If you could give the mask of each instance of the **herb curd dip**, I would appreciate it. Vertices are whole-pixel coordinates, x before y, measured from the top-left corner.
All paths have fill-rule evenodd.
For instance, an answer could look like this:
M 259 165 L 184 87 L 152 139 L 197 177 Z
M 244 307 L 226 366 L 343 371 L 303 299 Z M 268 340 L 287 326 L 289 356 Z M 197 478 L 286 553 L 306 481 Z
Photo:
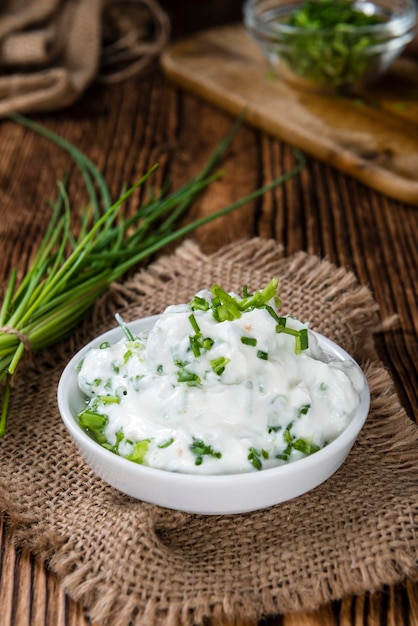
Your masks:
M 278 281 L 274 279 L 263 289 L 250 294 L 245 287 L 241 295 L 227 292 L 217 285 L 198 293 L 189 303 L 169 306 L 150 330 L 134 336 L 118 315 L 125 337 L 116 344 L 105 343 L 89 351 L 79 366 L 78 385 L 86 397 L 86 408 L 77 416 L 81 427 L 102 445 L 117 454 L 137 463 L 174 472 L 201 474 L 230 474 L 257 471 L 294 461 L 318 451 L 337 437 L 347 426 L 358 407 L 365 382 L 361 372 L 353 362 L 335 359 L 322 351 L 314 334 L 309 332 L 307 325 L 292 317 L 279 315 Z

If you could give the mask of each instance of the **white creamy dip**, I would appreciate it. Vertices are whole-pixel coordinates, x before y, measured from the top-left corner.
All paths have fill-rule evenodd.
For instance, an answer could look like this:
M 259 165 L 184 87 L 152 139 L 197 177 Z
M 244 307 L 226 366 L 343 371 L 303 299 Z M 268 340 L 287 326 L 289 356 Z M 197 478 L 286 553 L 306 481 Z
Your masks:
M 334 359 L 321 350 L 314 335 L 309 332 L 309 347 L 306 347 L 307 325 L 289 316 L 279 317 L 274 297 L 256 302 L 256 309 L 251 306 L 250 296 L 242 297 L 221 291 L 221 302 L 216 294 L 206 290 L 199 293 L 191 303 L 169 306 L 149 332 L 89 351 L 80 366 L 78 378 L 80 388 L 88 398 L 87 409 L 79 415 L 80 424 L 102 444 L 121 456 L 153 467 L 176 472 L 212 474 L 226 474 L 260 470 L 296 460 L 325 446 L 344 430 L 358 407 L 364 384 L 362 375 L 354 363 Z M 270 295 L 271 289 L 256 294 Z

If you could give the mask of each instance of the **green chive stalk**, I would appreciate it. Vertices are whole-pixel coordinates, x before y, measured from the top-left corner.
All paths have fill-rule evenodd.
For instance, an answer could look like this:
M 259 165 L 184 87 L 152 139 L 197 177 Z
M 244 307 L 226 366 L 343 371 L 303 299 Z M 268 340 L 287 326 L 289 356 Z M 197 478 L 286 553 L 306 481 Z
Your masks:
M 59 183 L 57 199 L 53 206 L 50 221 L 33 262 L 19 283 L 17 277 L 17 269 L 13 270 L 7 283 L 3 286 L 0 310 L 0 382 L 1 388 L 0 437 L 4 436 L 11 392 L 11 384 L 18 366 L 26 352 L 34 352 L 44 349 L 65 338 L 85 316 L 99 296 L 131 269 L 167 245 L 205 224 L 229 213 L 280 185 L 300 171 L 305 163 L 301 154 L 296 152 L 297 164 L 293 169 L 252 193 L 212 214 L 178 227 L 178 222 L 199 194 L 221 174 L 212 172 L 232 141 L 242 121 L 238 119 L 226 137 L 222 140 L 198 175 L 176 191 L 169 193 L 165 191 L 158 197 L 151 196 L 131 217 L 124 218 L 119 215 L 120 207 L 153 173 L 158 165 L 153 166 L 131 187 L 113 203 L 104 177 L 87 157 L 71 144 L 48 129 L 18 114 L 12 116 L 13 120 L 47 138 L 68 152 L 81 172 L 89 199 L 78 233 L 74 234 L 70 228 L 71 209 L 65 179 Z

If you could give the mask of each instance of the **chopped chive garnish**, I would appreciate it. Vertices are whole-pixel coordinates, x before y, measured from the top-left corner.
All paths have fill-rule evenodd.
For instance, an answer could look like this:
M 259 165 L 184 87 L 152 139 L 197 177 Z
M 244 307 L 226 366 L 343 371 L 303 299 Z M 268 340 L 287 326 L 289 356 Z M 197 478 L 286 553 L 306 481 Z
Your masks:
M 308 336 L 308 332 L 307 328 L 304 328 L 300 330 L 301 350 L 303 350 L 307 349 L 309 345 Z
M 210 305 L 209 304 L 207 300 L 203 298 L 198 296 L 194 296 L 194 297 L 189 303 L 192 310 L 199 310 L 206 311 L 208 310 Z
M 208 337 L 204 339 L 203 338 L 202 345 L 203 349 L 208 350 L 206 351 L 210 350 L 214 343 L 214 341 L 212 338 Z
M 277 295 L 278 279 L 272 279 L 270 282 L 263 290 L 254 292 L 250 297 L 245 298 L 240 302 L 240 306 L 241 310 L 247 310 L 253 308 L 261 308 L 265 307 L 268 302 L 272 299 L 276 299 L 276 304 L 279 305 L 279 300 L 277 299 Z
M 257 339 L 252 337 L 242 336 L 241 337 L 241 342 L 242 344 L 252 346 L 256 346 L 257 344 Z
M 200 350 L 200 344 L 199 337 L 195 335 L 196 336 L 189 336 L 189 342 L 195 358 L 199 357 L 201 353 Z
M 260 470 L 262 469 L 261 452 L 253 447 L 250 447 L 249 450 L 248 459 L 255 469 Z
M 280 323 L 280 320 L 283 318 L 280 318 L 276 312 L 270 305 L 266 305 L 265 307 L 266 309 L 276 322 Z
M 316 452 L 320 449 L 320 447 L 304 439 L 298 439 L 293 442 L 293 448 L 301 452 L 306 455 L 310 455 Z
M 283 438 L 285 443 L 290 444 L 288 443 L 292 443 L 293 439 L 293 437 L 290 432 L 291 429 L 293 424 L 291 422 L 286 428 L 283 433 Z
M 119 447 L 119 446 L 121 442 L 124 438 L 124 434 L 122 430 L 120 430 L 116 432 L 115 437 L 116 437 L 115 444 L 103 443 L 102 442 L 102 446 L 114 453 L 118 455 Z
M 300 407 L 298 411 L 298 416 L 299 418 L 302 414 L 303 415 L 307 414 L 310 408 L 310 404 L 305 404 Z
M 207 444 L 202 440 L 198 438 L 193 437 L 193 443 L 189 447 L 192 453 L 196 455 L 195 465 L 201 465 L 203 461 L 203 456 L 211 456 L 218 459 L 222 458 L 222 453 L 214 450 L 211 446 Z
M 174 442 L 174 438 L 172 436 L 171 438 L 163 442 L 157 446 L 158 448 L 163 449 L 168 447 Z
M 300 354 L 303 350 L 307 349 L 309 345 L 308 338 L 308 332 L 307 328 L 303 328 L 299 330 L 293 329 L 286 326 L 286 318 L 280 317 L 277 325 L 276 326 L 276 333 L 284 333 L 295 337 L 295 353 Z
M 123 358 L 123 363 L 126 364 L 128 360 L 132 357 L 132 353 L 133 354 L 131 350 L 127 350 L 124 355 Z
M 164 370 L 164 368 L 162 364 L 159 364 L 156 369 L 157 373 L 162 374 Z
M 78 420 L 81 426 L 84 428 L 90 429 L 94 431 L 101 430 L 106 424 L 108 419 L 107 416 L 100 414 L 90 410 L 86 410 L 78 415 Z
M 268 360 L 268 353 L 264 351 L 260 350 L 258 350 L 257 353 L 257 357 L 263 360 Z
M 320 447 L 313 443 L 305 439 L 301 438 L 296 438 L 290 433 L 293 423 L 290 423 L 287 427 L 283 432 L 283 439 L 286 445 L 286 447 L 281 454 L 276 455 L 276 458 L 287 461 L 293 449 L 303 453 L 305 455 L 309 455 L 314 453 L 318 451 Z M 309 408 L 309 405 L 305 405 L 302 410 L 307 407 Z
M 200 333 L 193 336 L 189 336 L 189 342 L 195 358 L 200 357 L 202 349 L 207 351 L 210 350 L 214 343 L 214 341 L 211 337 L 202 338 Z
M 195 333 L 200 334 L 200 328 L 193 313 L 189 315 L 189 320 Z
M 232 296 L 219 286 L 215 284 L 211 287 L 211 291 L 214 296 L 212 303 L 213 315 L 217 321 L 231 321 L 235 319 L 239 319 L 241 317 L 241 313 L 237 299 Z
M 99 347 L 101 349 L 105 349 L 110 348 L 110 343 L 107 341 L 103 342 L 102 342 Z
M 143 464 L 144 462 L 145 456 L 148 451 L 149 447 L 150 439 L 146 439 L 136 442 L 134 445 L 133 451 L 129 454 L 124 457 L 128 460 L 132 461 L 139 464 Z
M 182 382 L 187 384 L 190 386 L 196 386 L 200 385 L 201 381 L 200 377 L 196 374 L 188 371 L 184 369 L 185 370 L 180 370 L 178 373 L 178 379 L 177 377 L 178 382 Z
M 120 399 L 118 396 L 114 395 L 109 395 L 107 396 L 100 396 L 98 397 L 99 401 L 103 403 L 104 404 L 118 404 L 120 403 Z
M 210 363 L 211 367 L 215 374 L 219 375 L 220 377 L 223 373 L 227 364 L 230 362 L 230 359 L 225 357 L 219 357 L 219 358 L 211 360 Z

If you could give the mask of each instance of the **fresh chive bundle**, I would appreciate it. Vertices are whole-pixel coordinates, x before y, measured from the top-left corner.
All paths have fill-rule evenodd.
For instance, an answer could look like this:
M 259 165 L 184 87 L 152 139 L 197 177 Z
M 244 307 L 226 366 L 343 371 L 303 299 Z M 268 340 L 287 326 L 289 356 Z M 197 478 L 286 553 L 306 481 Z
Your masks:
M 243 198 L 213 214 L 188 223 L 181 227 L 176 224 L 201 191 L 220 175 L 211 173 L 229 146 L 243 120 L 239 119 L 217 147 L 199 174 L 177 191 L 150 198 L 129 218 L 119 217 L 119 207 L 155 172 L 156 164 L 113 204 L 105 178 L 87 157 L 70 143 L 43 126 L 16 114 L 11 119 L 47 138 L 68 152 L 80 170 L 88 193 L 89 204 L 84 213 L 79 233 L 75 236 L 70 229 L 71 209 L 64 182 L 59 183 L 57 197 L 49 224 L 34 260 L 19 284 L 16 269 L 12 271 L 9 281 L 3 288 L 3 299 L 0 309 L 0 382 L 2 386 L 2 402 L 0 418 L 0 437 L 4 435 L 11 390 L 11 381 L 25 352 L 41 350 L 66 337 L 85 316 L 98 297 L 129 270 L 165 246 L 201 226 L 242 206 L 281 184 L 299 172 L 304 164 L 303 157 L 297 152 L 297 164 L 292 170 Z

